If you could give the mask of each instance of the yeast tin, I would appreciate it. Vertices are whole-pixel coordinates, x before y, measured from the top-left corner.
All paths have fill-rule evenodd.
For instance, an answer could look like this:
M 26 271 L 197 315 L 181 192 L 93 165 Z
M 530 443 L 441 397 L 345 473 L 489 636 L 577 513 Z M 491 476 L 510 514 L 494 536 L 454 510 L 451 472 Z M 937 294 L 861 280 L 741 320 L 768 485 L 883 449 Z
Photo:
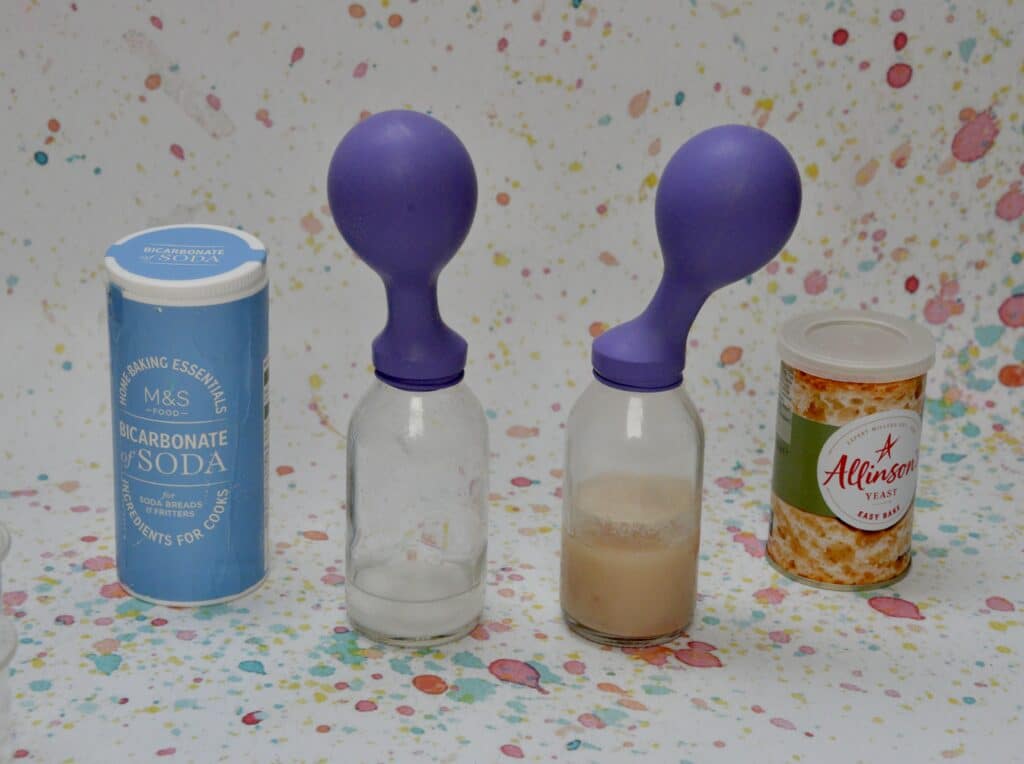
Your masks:
M 105 262 L 108 279 L 108 316 L 110 345 L 118 576 L 125 589 L 141 599 L 169 605 L 206 605 L 241 596 L 258 587 L 267 574 L 268 355 L 268 296 L 265 247 L 253 236 L 230 228 L 207 225 L 179 225 L 146 230 L 120 240 L 109 248 Z

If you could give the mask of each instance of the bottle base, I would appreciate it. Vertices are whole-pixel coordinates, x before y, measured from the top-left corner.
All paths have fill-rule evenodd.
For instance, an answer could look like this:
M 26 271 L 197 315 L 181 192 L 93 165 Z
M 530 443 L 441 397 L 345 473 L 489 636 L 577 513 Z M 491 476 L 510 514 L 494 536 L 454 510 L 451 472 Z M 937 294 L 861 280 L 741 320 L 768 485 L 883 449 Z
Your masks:
M 674 640 L 684 635 L 689 624 L 665 634 L 643 637 L 631 637 L 609 634 L 595 630 L 575 620 L 570 614 L 563 610 L 562 614 L 565 622 L 571 631 L 589 641 L 599 644 L 623 648 L 637 648 L 657 646 Z
M 358 633 L 375 642 L 393 646 L 408 648 L 418 648 L 431 647 L 458 640 L 466 636 L 475 628 L 479 621 L 479 617 L 475 618 L 470 622 L 452 631 L 432 636 L 414 637 L 403 637 L 386 634 L 375 630 L 362 624 L 350 615 L 349 622 Z

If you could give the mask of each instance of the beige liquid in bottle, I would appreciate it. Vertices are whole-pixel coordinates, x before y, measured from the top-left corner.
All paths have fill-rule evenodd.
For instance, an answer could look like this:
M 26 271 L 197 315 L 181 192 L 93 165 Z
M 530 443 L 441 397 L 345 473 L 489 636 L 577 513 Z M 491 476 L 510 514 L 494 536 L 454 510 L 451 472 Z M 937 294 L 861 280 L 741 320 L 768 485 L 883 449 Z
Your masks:
M 631 643 L 666 640 L 684 630 L 692 619 L 695 603 L 699 540 L 699 506 L 692 482 L 676 478 L 627 474 L 607 474 L 581 482 L 571 498 L 570 520 L 563 529 L 561 591 L 561 605 L 570 621 L 599 641 Z

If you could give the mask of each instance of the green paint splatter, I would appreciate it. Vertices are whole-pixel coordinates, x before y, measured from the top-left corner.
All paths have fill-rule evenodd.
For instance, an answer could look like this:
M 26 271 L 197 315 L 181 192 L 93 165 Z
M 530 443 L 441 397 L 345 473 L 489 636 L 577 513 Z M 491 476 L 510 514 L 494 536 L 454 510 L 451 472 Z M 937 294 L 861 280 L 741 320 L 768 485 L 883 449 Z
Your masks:
M 462 667 L 469 668 L 482 669 L 486 667 L 484 663 L 475 655 L 467 651 L 463 651 L 452 656 L 452 662 L 457 665 Z
M 320 640 L 320 646 L 323 651 L 333 656 L 346 665 L 362 665 L 366 659 L 358 643 L 358 635 L 354 632 L 345 632 L 343 633 L 333 633 L 328 637 Z
M 472 678 L 459 679 L 449 691 L 446 696 L 458 702 L 471 704 L 486 699 L 495 693 L 495 684 L 484 679 Z

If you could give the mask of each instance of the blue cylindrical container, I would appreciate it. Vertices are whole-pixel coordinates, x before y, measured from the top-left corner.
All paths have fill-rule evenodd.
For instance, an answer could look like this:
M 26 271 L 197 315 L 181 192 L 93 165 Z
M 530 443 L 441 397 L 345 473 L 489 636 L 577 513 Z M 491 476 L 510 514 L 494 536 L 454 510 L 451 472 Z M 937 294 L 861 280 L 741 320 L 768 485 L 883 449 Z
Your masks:
M 268 571 L 267 505 L 268 441 L 268 293 L 265 248 L 257 238 L 236 229 L 207 225 L 179 225 L 146 230 L 118 241 L 107 252 L 109 338 L 111 358 L 117 564 L 120 583 L 133 596 L 156 603 L 178 606 L 212 604 L 241 596 L 260 586 Z

